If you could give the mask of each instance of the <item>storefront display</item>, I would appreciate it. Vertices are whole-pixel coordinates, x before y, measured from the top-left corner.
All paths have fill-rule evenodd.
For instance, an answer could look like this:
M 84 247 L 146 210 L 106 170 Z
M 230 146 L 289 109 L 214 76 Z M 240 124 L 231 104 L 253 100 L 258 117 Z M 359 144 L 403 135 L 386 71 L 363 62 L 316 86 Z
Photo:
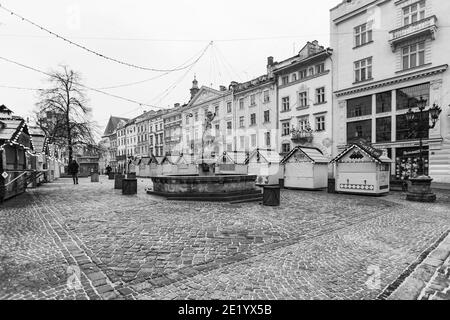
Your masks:
M 396 150 L 395 169 L 395 178 L 399 180 L 406 180 L 417 177 L 419 168 L 420 156 L 420 148 L 400 148 Z M 423 150 L 424 167 L 424 171 L 425 175 L 429 175 L 429 156 L 428 147 L 424 147 Z

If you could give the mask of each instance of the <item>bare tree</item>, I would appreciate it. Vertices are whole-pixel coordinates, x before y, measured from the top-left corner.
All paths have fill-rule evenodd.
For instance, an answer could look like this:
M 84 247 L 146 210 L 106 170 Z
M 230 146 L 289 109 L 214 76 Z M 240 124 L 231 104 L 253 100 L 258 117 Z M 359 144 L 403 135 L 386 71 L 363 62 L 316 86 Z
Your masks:
M 96 149 L 97 145 L 95 142 L 96 125 L 90 120 L 91 116 L 91 108 L 89 107 L 84 88 L 81 84 L 81 78 L 80 74 L 72 70 L 67 66 L 62 66 L 60 71 L 54 71 L 49 78 L 50 88 L 41 91 L 39 95 L 38 110 L 36 114 L 37 118 L 37 123 L 44 131 L 51 140 L 51 142 L 63 147 L 67 147 L 69 161 L 73 160 L 74 147 L 83 147 L 91 150 Z

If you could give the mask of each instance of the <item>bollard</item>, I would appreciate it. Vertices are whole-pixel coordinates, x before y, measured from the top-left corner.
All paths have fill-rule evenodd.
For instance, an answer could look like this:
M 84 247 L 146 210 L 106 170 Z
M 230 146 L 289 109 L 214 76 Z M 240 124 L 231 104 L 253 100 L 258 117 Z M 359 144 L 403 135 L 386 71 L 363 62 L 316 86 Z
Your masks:
M 122 184 L 122 194 L 125 195 L 133 195 L 137 194 L 137 179 L 130 179 L 126 178 L 128 179 L 123 179 Z
M 135 172 L 133 173 L 128 173 L 127 175 L 127 179 L 136 179 L 136 173 Z
M 327 192 L 330 193 L 336 193 L 336 189 L 335 185 L 336 183 L 334 178 L 329 178 L 328 181 L 328 188 Z
M 91 182 L 94 183 L 98 183 L 99 181 L 99 174 L 97 173 L 92 173 L 91 176 Z
M 110 174 L 109 172 L 108 178 L 109 176 L 109 180 L 114 180 L 115 178 L 115 174 L 111 172 Z
M 115 177 L 115 182 L 114 189 L 122 190 L 120 189 L 122 189 L 123 181 L 125 178 L 126 177 L 122 174 L 116 174 Z
M 266 206 L 280 206 L 280 191 L 281 189 L 279 185 L 274 185 L 272 186 L 264 186 L 263 189 L 264 189 L 263 196 L 263 205 Z

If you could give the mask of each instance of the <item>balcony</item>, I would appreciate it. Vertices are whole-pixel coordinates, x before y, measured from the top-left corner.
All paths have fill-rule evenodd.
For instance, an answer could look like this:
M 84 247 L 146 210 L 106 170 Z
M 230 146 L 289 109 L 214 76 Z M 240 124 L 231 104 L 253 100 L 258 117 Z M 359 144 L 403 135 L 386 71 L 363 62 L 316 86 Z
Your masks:
M 314 137 L 313 132 L 311 129 L 303 130 L 299 130 L 293 129 L 291 136 L 291 139 L 294 143 L 301 144 L 311 143 L 313 141 Z
M 390 30 L 391 38 L 389 41 L 393 51 L 395 52 L 399 44 L 403 43 L 406 41 L 423 36 L 427 36 L 434 40 L 437 29 L 437 17 L 433 15 L 424 19 L 391 31 Z

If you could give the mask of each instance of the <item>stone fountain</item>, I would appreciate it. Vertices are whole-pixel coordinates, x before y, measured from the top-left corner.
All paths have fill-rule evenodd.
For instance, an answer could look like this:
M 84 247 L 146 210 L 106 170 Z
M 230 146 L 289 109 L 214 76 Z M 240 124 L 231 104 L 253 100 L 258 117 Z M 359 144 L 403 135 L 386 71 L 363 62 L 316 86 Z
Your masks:
M 211 135 L 211 124 L 216 115 L 208 112 L 206 116 L 206 121 L 205 129 L 202 136 L 202 154 L 201 159 L 196 164 L 198 167 L 198 175 L 186 176 L 172 175 L 152 177 L 153 189 L 147 191 L 147 193 L 164 197 L 171 200 L 198 201 L 228 202 L 233 203 L 260 201 L 262 200 L 262 191 L 255 186 L 257 175 L 220 175 L 215 173 L 216 159 L 205 159 L 205 142 L 210 142 L 214 139 Z

